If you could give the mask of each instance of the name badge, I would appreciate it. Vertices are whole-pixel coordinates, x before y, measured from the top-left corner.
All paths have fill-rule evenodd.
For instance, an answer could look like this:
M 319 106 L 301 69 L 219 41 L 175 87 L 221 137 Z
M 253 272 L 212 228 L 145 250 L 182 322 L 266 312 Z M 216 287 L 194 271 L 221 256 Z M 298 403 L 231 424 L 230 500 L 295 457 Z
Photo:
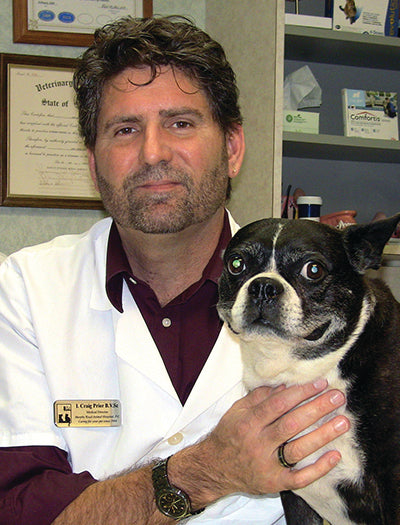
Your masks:
M 121 425 L 121 404 L 119 400 L 58 400 L 54 402 L 54 422 L 57 427 L 65 428 L 68 427 L 113 427 Z

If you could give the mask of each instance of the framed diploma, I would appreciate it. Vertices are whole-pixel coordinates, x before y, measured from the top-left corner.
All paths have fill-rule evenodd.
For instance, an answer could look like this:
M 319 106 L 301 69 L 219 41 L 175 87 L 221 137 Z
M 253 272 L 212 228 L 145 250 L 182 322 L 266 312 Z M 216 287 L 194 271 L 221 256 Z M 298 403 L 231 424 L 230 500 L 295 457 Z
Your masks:
M 29 56 L 14 54 L 0 54 L 0 80 L 1 84 L 0 119 L 0 131 L 2 146 L 0 168 L 0 204 L 4 206 L 50 207 L 69 208 L 102 208 L 102 203 L 90 176 L 85 147 L 79 133 L 78 122 L 78 112 L 74 102 L 74 92 L 72 82 L 75 59 L 55 57 Z
M 120 17 L 131 15 L 135 17 L 152 17 L 152 0 L 54 0 L 50 1 L 36 0 L 13 0 L 13 26 L 14 42 L 53 45 L 66 45 L 88 47 L 91 43 L 94 30 Z

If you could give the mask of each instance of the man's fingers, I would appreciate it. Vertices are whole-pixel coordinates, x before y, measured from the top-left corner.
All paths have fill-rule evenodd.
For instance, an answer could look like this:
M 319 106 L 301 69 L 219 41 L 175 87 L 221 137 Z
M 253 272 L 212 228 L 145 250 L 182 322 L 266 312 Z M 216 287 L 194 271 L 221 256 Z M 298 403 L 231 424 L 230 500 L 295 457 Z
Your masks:
M 349 430 L 350 426 L 349 420 L 343 416 L 338 416 L 325 423 L 320 427 L 305 435 L 297 438 L 292 441 L 286 443 L 284 447 L 284 454 L 285 460 L 289 463 L 297 463 L 317 452 L 323 447 L 335 439 Z
M 284 414 L 290 411 L 298 405 L 317 395 L 327 388 L 327 381 L 323 379 L 319 379 L 312 383 L 308 383 L 304 385 L 287 387 L 282 386 L 274 388 L 260 387 L 249 393 L 242 401 L 244 401 L 244 408 L 251 408 L 256 416 L 262 420 L 267 425 L 278 419 Z
M 322 418 L 341 406 L 345 403 L 345 397 L 343 393 L 338 390 L 330 390 L 301 405 L 287 413 L 275 422 L 275 428 L 277 444 L 284 442 L 294 437 L 316 423 Z
M 349 430 L 350 426 L 348 419 L 343 416 L 337 416 L 337 417 L 326 423 L 317 429 L 309 433 L 290 442 L 285 445 L 285 456 L 287 461 L 291 463 L 296 463 L 316 452 L 336 438 Z
M 333 450 L 329 451 L 324 450 L 325 446 L 349 428 L 350 424 L 347 418 L 341 415 L 334 416 L 333 412 L 345 402 L 345 396 L 338 390 L 327 390 L 327 380 L 320 380 L 313 383 L 300 386 L 259 387 L 234 404 L 222 418 L 220 422 L 205 442 L 213 458 L 211 464 L 215 468 L 214 477 L 218 482 L 221 496 L 233 491 L 260 494 L 301 487 L 313 482 L 331 470 L 341 458 L 340 453 Z M 287 465 L 300 463 L 293 468 L 285 468 L 278 459 L 278 448 L 284 442 L 283 454 Z
M 284 484 L 286 486 L 291 490 L 303 488 L 321 478 L 333 469 L 341 460 L 341 456 L 339 452 L 334 450 L 325 453 L 314 463 L 299 470 L 288 470 L 283 475 L 285 479 Z

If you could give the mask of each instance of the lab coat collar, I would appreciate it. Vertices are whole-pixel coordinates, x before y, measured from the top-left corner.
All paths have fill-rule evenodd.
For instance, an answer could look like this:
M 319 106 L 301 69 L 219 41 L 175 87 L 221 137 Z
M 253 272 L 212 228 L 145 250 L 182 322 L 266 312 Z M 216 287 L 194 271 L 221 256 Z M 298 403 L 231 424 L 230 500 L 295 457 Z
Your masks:
M 142 316 L 139 309 L 134 301 L 126 283 L 124 281 L 122 290 L 123 308 L 122 314 L 115 309 L 113 311 L 115 338 L 115 346 L 117 355 L 132 367 L 136 369 L 155 383 L 179 403 L 179 399 L 173 386 L 161 356 Z
M 111 304 L 105 292 L 106 257 L 108 238 L 111 225 L 111 219 L 105 219 L 101 228 L 94 240 L 95 268 L 93 285 L 91 297 L 91 307 L 97 310 L 112 310 L 114 322 L 116 352 L 118 356 L 164 390 L 177 405 L 180 410 L 180 416 L 176 422 L 179 427 L 192 420 L 203 412 L 217 400 L 242 381 L 242 368 L 239 345 L 233 334 L 224 325 L 211 353 L 184 406 L 182 406 L 157 348 L 139 310 L 130 293 L 125 282 L 123 286 L 123 297 L 124 313 L 119 313 Z M 228 211 L 231 230 L 233 235 L 239 228 Z
M 94 249 L 95 265 L 95 270 L 92 289 L 91 292 L 90 307 L 96 310 L 104 311 L 113 309 L 112 305 L 107 296 L 105 288 L 106 274 L 106 260 L 108 239 L 112 222 L 112 218 L 106 218 L 96 224 L 91 231 L 94 238 L 93 245 L 91 243 L 89 249 Z M 230 227 L 233 235 L 240 228 L 234 220 L 229 210 L 227 210 L 228 214 Z
M 94 251 L 95 264 L 92 291 L 91 289 L 90 307 L 96 310 L 105 311 L 113 308 L 111 303 L 108 298 L 105 288 L 106 272 L 106 259 L 108 239 L 112 222 L 112 218 L 108 218 L 101 221 L 96 225 L 103 225 L 103 227 L 90 245 L 89 249 L 93 249 Z
M 187 424 L 203 412 L 240 382 L 242 377 L 242 366 L 238 341 L 224 324 L 212 351 L 198 378 L 188 399 L 183 408 L 173 386 L 160 354 L 135 302 L 132 297 L 126 284 L 124 282 L 123 295 L 124 312 L 120 314 L 117 310 L 113 309 L 116 348 L 116 352 L 121 359 L 134 368 L 167 393 L 174 401 L 180 412 L 180 417 L 176 420 L 177 429 Z M 170 432 L 175 431 L 172 427 Z
M 197 380 L 184 406 L 179 420 L 174 427 L 170 429 L 171 433 L 177 432 L 181 428 L 200 415 L 212 405 L 240 383 L 242 383 L 242 363 L 239 344 L 237 339 L 224 324 L 212 351 Z

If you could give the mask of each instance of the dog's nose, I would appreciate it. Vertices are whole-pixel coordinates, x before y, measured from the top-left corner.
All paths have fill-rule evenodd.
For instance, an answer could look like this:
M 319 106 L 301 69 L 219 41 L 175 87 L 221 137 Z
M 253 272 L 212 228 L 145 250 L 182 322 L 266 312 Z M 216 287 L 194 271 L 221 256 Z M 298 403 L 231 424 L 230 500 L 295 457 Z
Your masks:
M 284 289 L 282 284 L 278 281 L 274 279 L 265 277 L 258 277 L 251 282 L 248 289 L 250 297 L 252 297 L 256 304 L 265 302 L 269 302 L 273 301 L 276 297 L 283 293 Z

